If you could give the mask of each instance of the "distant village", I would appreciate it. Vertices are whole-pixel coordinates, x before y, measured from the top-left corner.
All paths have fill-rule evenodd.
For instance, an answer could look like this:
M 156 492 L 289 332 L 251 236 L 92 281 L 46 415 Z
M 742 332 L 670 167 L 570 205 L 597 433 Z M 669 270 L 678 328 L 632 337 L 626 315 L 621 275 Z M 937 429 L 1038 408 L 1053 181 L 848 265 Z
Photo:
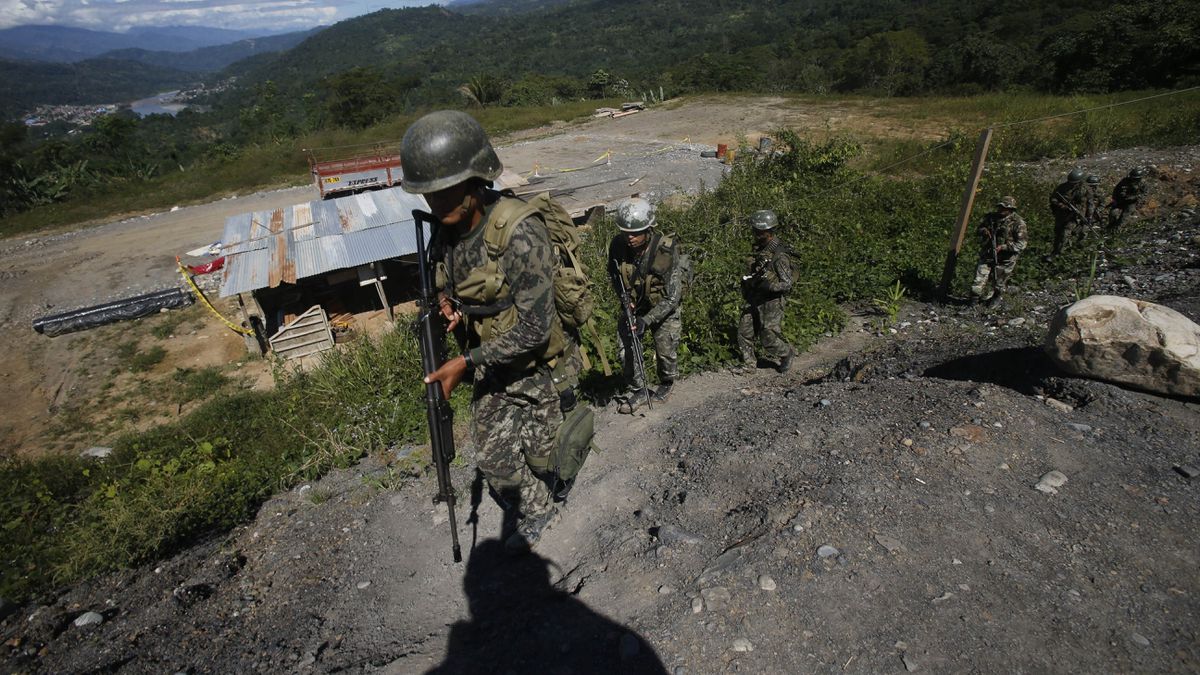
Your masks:
M 43 127 L 56 123 L 61 123 L 66 126 L 75 127 L 67 133 L 78 133 L 81 127 L 90 126 L 97 118 L 117 112 L 122 109 L 132 108 L 140 116 L 151 114 L 174 114 L 186 108 L 199 109 L 203 107 L 191 102 L 202 97 L 227 90 L 235 80 L 231 78 L 209 86 L 201 84 L 191 88 L 150 97 L 129 103 L 95 103 L 79 105 L 51 104 L 41 105 L 21 119 L 27 127 Z M 137 104 L 142 102 L 150 103 L 143 112 Z

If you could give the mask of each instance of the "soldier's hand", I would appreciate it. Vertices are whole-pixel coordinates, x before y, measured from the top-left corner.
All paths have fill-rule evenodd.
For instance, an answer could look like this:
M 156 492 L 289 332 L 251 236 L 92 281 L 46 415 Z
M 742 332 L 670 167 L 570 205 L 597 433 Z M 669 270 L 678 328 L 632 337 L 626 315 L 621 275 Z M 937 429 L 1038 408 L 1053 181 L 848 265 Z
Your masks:
M 440 384 L 445 398 L 449 399 L 453 390 L 463 379 L 468 369 L 467 363 L 464 356 L 460 356 L 448 361 L 435 371 L 424 378 L 424 383 L 429 384 L 436 382 Z
M 443 294 L 439 298 L 439 305 L 441 313 L 447 322 L 447 331 L 452 332 L 460 322 L 462 318 L 462 313 L 454 308 L 453 304 Z

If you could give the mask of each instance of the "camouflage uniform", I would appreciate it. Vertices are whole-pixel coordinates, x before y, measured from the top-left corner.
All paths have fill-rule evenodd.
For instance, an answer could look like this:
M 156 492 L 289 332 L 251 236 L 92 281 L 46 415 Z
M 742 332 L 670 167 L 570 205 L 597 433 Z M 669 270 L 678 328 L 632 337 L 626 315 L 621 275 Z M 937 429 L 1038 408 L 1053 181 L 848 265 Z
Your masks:
M 778 238 L 770 238 L 763 246 L 756 243 L 747 278 L 742 281 L 742 292 L 745 303 L 742 308 L 739 323 L 737 341 L 744 365 L 753 368 L 756 364 L 754 345 L 756 338 L 761 338 L 766 358 L 781 364 L 793 350 L 782 337 L 782 325 L 787 293 L 791 290 L 793 283 L 790 255 L 785 245 Z
M 678 375 L 678 348 L 681 338 L 681 305 L 684 282 L 684 270 L 680 262 L 683 255 L 672 238 L 651 229 L 648 243 L 637 251 L 630 249 L 625 234 L 619 234 L 610 242 L 608 270 L 612 271 L 614 261 L 635 307 L 634 313 L 645 322 L 647 328 L 653 335 L 656 357 L 656 367 L 659 380 L 663 385 L 672 383 Z M 626 330 L 619 330 L 620 354 L 625 377 L 634 391 L 646 388 L 647 382 L 639 382 L 633 359 L 642 358 L 642 354 L 634 354 L 630 346 L 630 336 Z M 611 279 L 615 292 L 617 285 L 615 279 Z
M 1088 227 L 1097 228 L 1103 224 L 1104 220 L 1104 208 L 1105 204 L 1103 192 L 1098 181 L 1092 182 L 1095 177 L 1089 177 L 1086 190 L 1087 200 L 1087 204 L 1085 212 Z
M 1127 176 L 1117 183 L 1113 191 L 1108 216 L 1108 228 L 1115 229 L 1124 225 L 1137 207 L 1141 205 L 1148 192 L 1148 187 L 1143 177 Z
M 1014 210 L 1006 214 L 999 210 L 986 214 L 978 231 L 980 238 L 980 257 L 971 291 L 972 297 L 983 298 L 989 279 L 993 279 L 995 295 L 1002 293 L 1014 270 L 1021 252 L 1026 248 L 1028 240 L 1027 227 L 1022 217 Z
M 1059 255 L 1070 241 L 1082 233 L 1087 224 L 1084 220 L 1086 216 L 1088 201 L 1087 189 L 1082 181 L 1074 183 L 1068 181 L 1057 186 L 1050 196 L 1050 207 L 1055 219 L 1055 238 L 1051 255 Z
M 517 503 L 524 516 L 535 516 L 549 511 L 551 504 L 549 489 L 530 466 L 546 467 L 554 447 L 555 435 L 564 418 L 560 408 L 560 398 L 552 378 L 550 362 L 544 352 L 559 321 L 555 307 L 552 277 L 555 253 L 545 224 L 537 218 L 527 218 L 516 225 L 508 246 L 497 261 L 509 286 L 509 296 L 516 310 L 516 324 L 481 342 L 477 329 L 480 319 L 473 315 L 471 306 L 463 304 L 462 310 L 467 319 L 470 360 L 476 365 L 472 409 L 471 433 L 478 466 L 494 490 L 510 503 Z M 488 252 L 483 233 L 490 224 L 496 203 L 493 199 L 480 224 L 454 241 L 443 241 L 447 297 L 456 297 L 454 290 L 475 269 L 488 263 Z

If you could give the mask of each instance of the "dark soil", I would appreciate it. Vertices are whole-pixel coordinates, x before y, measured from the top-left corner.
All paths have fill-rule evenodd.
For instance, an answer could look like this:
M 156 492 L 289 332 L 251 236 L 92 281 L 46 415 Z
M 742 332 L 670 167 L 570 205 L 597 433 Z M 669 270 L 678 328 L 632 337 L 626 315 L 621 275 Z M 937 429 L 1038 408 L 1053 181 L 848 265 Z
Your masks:
M 22 607 L 1 624 L 5 671 L 53 673 L 412 672 L 586 673 L 861 672 L 1194 672 L 1200 668 L 1200 486 L 1186 467 L 1200 466 L 1199 404 L 1057 374 L 1038 348 L 1051 314 L 1074 297 L 1066 282 L 1038 292 L 1015 290 L 1003 311 L 911 304 L 894 330 L 879 335 L 855 326 L 800 358 L 789 375 L 708 373 L 682 382 L 671 400 L 635 418 L 604 410 L 598 420 L 599 444 L 560 518 L 531 556 L 514 559 L 499 553 L 500 511 L 472 482 L 471 468 L 455 469 L 466 562 L 452 563 L 444 506 L 432 505 L 433 479 L 401 480 L 381 455 L 268 501 L 252 524 L 157 564 L 78 585 L 40 607 Z M 1158 222 L 1139 243 L 1108 253 L 1094 288 L 1161 302 L 1200 321 L 1200 275 L 1196 217 L 1185 213 Z M 1068 477 L 1053 495 L 1033 487 L 1050 470 Z M 72 622 L 89 610 L 102 614 L 103 623 L 78 628 Z

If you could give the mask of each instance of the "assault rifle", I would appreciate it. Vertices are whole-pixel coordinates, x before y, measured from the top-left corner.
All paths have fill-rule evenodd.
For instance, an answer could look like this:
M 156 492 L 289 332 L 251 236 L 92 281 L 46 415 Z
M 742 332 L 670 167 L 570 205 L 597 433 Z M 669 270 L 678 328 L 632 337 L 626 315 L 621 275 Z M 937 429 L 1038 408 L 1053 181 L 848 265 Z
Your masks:
M 624 312 L 626 328 L 630 334 L 629 346 L 631 354 L 629 356 L 632 362 L 636 378 L 642 383 L 643 388 L 648 387 L 645 369 L 643 347 L 640 336 L 636 329 L 636 317 L 633 310 L 631 296 L 618 267 L 616 259 L 612 259 L 610 263 L 612 279 L 617 289 L 617 293 Z M 646 390 L 646 398 L 647 406 L 651 407 L 649 392 Z
M 426 384 L 425 398 L 431 445 L 431 455 L 436 468 L 438 492 L 433 499 L 434 503 L 445 502 L 448 508 L 453 558 L 454 562 L 461 562 L 462 558 L 458 536 L 455 510 L 456 496 L 450 479 L 450 464 L 455 456 L 452 411 L 439 382 Z M 435 219 L 431 214 L 415 209 L 413 215 L 416 233 L 420 296 L 416 326 L 423 371 L 426 375 L 435 372 L 442 364 L 440 344 L 443 334 L 439 305 L 424 241 L 425 223 L 430 224 L 431 240 Z

